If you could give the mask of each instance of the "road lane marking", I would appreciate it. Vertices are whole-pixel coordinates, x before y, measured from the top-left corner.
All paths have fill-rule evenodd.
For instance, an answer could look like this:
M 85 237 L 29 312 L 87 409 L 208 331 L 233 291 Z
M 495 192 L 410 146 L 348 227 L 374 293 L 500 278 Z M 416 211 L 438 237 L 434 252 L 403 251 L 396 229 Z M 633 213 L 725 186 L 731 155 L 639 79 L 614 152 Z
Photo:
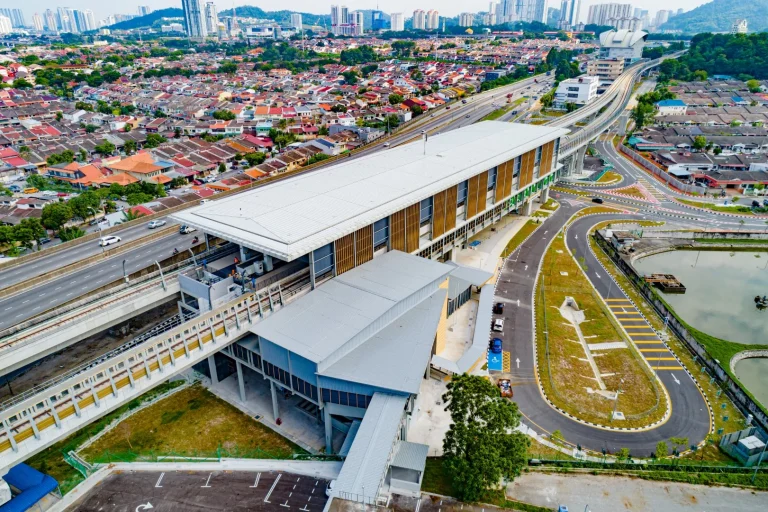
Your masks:
M 664 347 L 660 347 L 662 348 L 654 349 L 639 349 L 640 352 L 656 352 L 656 353 L 660 352 L 664 352 L 669 351 Z
M 162 488 L 162 485 L 160 485 L 164 476 L 164 472 L 162 473 L 161 473 L 156 483 L 155 488 Z
M 654 344 L 663 344 L 663 342 L 662 341 L 657 339 L 658 340 L 633 340 L 635 344 L 639 345 Z
M 254 485 L 250 486 L 252 488 L 256 488 L 258 485 L 260 478 L 261 473 L 257 473 L 255 480 Z
M 656 371 L 677 371 L 682 370 L 682 367 L 678 366 L 673 366 L 675 367 L 654 367 L 653 369 Z M 679 381 L 677 381 L 678 383 L 679 385 Z
M 647 357 L 646 360 L 651 361 L 675 361 L 677 360 L 673 357 Z
M 281 478 L 282 477 L 282 473 L 280 473 L 272 485 L 268 493 L 264 499 L 265 504 L 266 503 L 270 503 L 269 501 L 269 497 L 270 497 L 274 489 Z
M 29 301 L 29 299 L 24 301 L 23 300 L 22 304 L 28 303 Z

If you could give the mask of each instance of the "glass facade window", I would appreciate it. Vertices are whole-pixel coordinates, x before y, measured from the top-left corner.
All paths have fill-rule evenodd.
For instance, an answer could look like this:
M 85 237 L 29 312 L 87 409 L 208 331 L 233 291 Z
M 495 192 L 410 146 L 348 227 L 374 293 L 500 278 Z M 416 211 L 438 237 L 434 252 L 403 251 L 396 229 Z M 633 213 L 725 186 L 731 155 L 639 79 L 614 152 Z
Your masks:
M 322 398 L 325 403 L 332 403 L 360 408 L 367 408 L 371 400 L 370 396 L 348 392 L 326 389 L 322 389 Z
M 458 184 L 457 201 L 458 206 L 465 204 L 467 198 L 468 192 L 468 181 L 465 181 Z
M 389 218 L 384 218 L 374 223 L 373 231 L 373 238 L 374 250 L 378 250 L 387 245 L 388 240 L 389 236 Z
M 535 160 L 534 165 L 539 165 L 541 161 L 542 155 L 542 146 L 540 146 L 536 149 L 535 156 Z
M 488 190 L 490 190 L 494 189 L 496 184 L 497 178 L 497 167 L 494 167 L 488 171 Z
M 514 167 L 513 176 L 516 177 L 520 175 L 521 169 L 521 159 L 522 158 L 518 157 L 514 159 Z
M 421 201 L 420 206 L 420 224 L 424 225 L 428 223 L 432 217 L 433 203 L 433 198 L 429 197 Z
M 557 138 L 555 141 L 553 153 L 552 165 L 554 168 L 557 164 L 559 150 L 560 144 L 560 138 Z
M 314 264 L 315 268 L 315 275 L 321 275 L 333 269 L 334 262 L 333 243 L 331 243 L 313 251 Z

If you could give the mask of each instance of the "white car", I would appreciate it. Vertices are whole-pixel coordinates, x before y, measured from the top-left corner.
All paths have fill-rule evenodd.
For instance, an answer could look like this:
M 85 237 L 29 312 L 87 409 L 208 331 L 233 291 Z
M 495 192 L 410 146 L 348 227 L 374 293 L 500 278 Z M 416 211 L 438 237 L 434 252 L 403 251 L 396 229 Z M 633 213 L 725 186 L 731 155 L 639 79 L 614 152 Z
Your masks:
M 166 224 L 166 220 L 153 220 L 148 223 L 148 228 L 150 229 L 154 229 L 160 227 L 161 227 Z
M 499 318 L 494 320 L 492 330 L 498 332 L 502 332 L 503 330 L 504 320 Z
M 121 242 L 121 238 L 116 236 L 107 236 L 105 237 L 101 237 L 99 240 L 99 245 L 103 247 L 104 247 Z

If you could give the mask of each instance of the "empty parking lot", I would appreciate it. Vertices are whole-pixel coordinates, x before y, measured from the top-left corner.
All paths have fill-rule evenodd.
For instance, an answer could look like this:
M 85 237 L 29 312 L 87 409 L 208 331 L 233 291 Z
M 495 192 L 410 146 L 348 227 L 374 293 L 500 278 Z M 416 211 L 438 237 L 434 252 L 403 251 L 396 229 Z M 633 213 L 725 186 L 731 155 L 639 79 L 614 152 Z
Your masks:
M 191 511 L 244 511 L 248 510 L 288 512 L 292 511 L 311 512 L 321 512 L 327 499 L 325 492 L 327 480 L 293 474 L 276 472 L 191 472 L 147 472 L 113 473 L 67 510 L 73 512 L 142 512 L 151 508 L 152 512 Z

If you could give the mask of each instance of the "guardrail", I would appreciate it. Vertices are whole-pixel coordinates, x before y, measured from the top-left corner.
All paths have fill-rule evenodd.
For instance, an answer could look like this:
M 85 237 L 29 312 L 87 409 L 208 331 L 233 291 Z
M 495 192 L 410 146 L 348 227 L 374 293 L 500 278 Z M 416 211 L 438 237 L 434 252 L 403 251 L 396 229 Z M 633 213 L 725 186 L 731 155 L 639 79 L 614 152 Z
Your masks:
M 247 331 L 251 324 L 269 316 L 309 288 L 310 284 L 306 282 L 286 293 L 279 285 L 243 295 L 216 310 L 196 317 L 177 327 L 134 346 L 127 348 L 107 359 L 92 362 L 27 391 L 2 404 L 0 415 L 0 466 L 7 467 L 61 439 L 74 430 L 139 395 L 155 385 L 213 354 Z

